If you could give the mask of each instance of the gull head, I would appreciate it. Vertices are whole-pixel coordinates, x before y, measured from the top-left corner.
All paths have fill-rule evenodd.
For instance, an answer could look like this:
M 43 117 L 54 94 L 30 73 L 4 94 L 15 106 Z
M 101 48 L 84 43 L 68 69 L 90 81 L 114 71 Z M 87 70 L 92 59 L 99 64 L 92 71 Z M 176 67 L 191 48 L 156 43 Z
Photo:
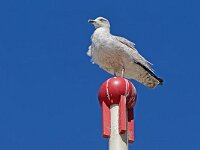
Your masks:
M 110 28 L 110 24 L 108 20 L 106 18 L 102 17 L 99 17 L 94 20 L 90 19 L 87 21 L 92 24 L 93 24 L 96 29 L 102 27 L 106 28 Z

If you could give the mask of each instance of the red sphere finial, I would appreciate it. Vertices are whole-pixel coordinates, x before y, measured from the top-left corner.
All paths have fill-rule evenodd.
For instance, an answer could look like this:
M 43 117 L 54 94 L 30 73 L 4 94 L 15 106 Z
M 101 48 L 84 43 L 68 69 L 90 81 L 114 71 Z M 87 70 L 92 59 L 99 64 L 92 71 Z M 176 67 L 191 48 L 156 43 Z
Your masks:
M 132 108 L 135 104 L 136 98 L 136 90 L 132 83 L 128 80 L 124 78 L 118 77 L 114 77 L 105 81 L 101 86 L 99 90 L 98 97 L 100 103 L 101 105 L 103 101 L 109 106 L 113 104 L 119 104 L 120 98 L 122 95 L 126 97 L 126 103 L 128 108 Z
M 106 138 L 110 137 L 111 133 L 111 112 L 110 114 L 111 105 L 116 104 L 118 105 L 119 111 L 119 134 L 124 134 L 128 129 L 128 139 L 129 143 L 133 143 L 134 141 L 134 112 L 133 108 L 135 104 L 136 100 L 136 90 L 132 83 L 126 79 L 124 78 L 118 77 L 114 77 L 105 81 L 101 86 L 99 90 L 98 96 L 99 102 L 102 108 L 102 129 L 103 137 L 107 137 Z

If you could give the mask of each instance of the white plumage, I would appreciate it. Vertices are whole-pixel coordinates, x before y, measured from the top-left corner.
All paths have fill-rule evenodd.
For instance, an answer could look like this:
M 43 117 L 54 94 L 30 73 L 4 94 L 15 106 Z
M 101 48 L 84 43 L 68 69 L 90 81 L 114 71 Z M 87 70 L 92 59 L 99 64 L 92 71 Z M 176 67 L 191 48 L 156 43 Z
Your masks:
M 142 57 L 139 53 L 135 48 L 135 44 L 126 39 L 122 37 L 112 35 L 110 32 L 110 24 L 108 20 L 102 17 L 99 17 L 94 20 L 90 20 L 88 21 L 94 25 L 96 29 L 91 37 L 92 43 L 88 50 L 87 55 L 91 57 L 93 62 L 99 65 L 99 67 L 111 74 L 118 76 L 122 76 L 126 78 L 133 79 L 137 80 L 138 82 L 142 83 L 150 88 L 153 88 L 160 84 L 162 84 L 163 80 L 157 77 L 154 73 L 152 68 L 152 64 Z

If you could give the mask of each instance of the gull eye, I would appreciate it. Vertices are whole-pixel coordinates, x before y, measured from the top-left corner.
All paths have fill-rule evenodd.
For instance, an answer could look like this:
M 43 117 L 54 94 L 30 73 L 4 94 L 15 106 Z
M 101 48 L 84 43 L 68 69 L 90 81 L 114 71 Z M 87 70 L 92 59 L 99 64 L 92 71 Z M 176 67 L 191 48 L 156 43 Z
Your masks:
M 106 20 L 102 18 L 99 20 L 102 22 L 106 22 Z

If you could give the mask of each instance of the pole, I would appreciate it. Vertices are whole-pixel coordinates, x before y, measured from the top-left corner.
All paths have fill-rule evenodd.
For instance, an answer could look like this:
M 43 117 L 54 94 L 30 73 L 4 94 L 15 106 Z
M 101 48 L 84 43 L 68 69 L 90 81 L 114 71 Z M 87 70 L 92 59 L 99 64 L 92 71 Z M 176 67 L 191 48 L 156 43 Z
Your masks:
M 119 106 L 117 104 L 113 104 L 115 105 L 112 105 L 110 109 L 111 115 L 111 132 L 109 140 L 109 150 L 128 150 L 128 143 L 127 130 L 124 134 L 120 134 L 119 131 Z
M 136 100 L 136 92 L 135 88 L 131 82 L 126 79 L 119 77 L 114 77 L 107 80 L 101 85 L 98 96 L 100 105 L 101 105 L 102 109 L 102 134 L 104 138 L 108 138 L 109 140 L 109 150 L 128 150 L 128 143 L 133 143 L 134 141 L 134 119 L 133 108 L 135 104 Z

